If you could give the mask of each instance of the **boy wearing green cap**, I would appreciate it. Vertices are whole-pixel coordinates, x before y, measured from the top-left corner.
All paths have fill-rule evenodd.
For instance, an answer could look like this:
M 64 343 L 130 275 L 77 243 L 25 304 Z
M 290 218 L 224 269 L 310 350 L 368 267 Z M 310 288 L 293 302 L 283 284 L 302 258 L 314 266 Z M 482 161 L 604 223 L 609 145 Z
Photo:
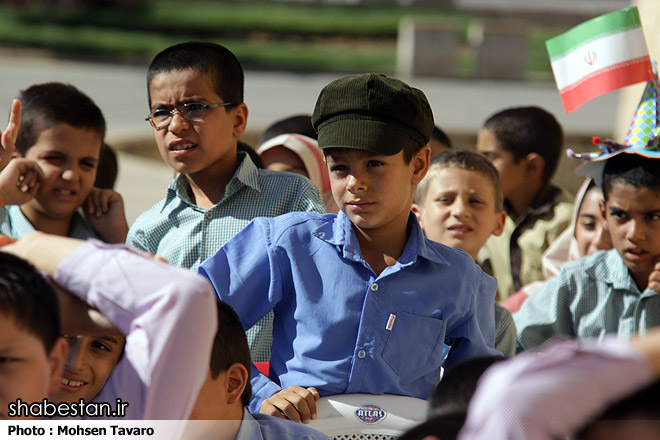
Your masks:
M 436 383 L 443 365 L 449 366 L 471 357 L 495 354 L 493 303 L 497 282 L 482 272 L 466 252 L 426 240 L 411 209 L 414 189 L 428 171 L 430 150 L 427 145 L 433 126 L 432 111 L 423 93 L 395 79 L 373 74 L 361 74 L 338 79 L 321 90 L 312 118 L 329 170 L 333 196 L 341 212 L 333 214 L 293 213 L 274 218 L 257 218 L 197 270 L 210 279 L 219 297 L 234 307 L 246 329 L 272 309 L 275 315 L 269 377 L 257 373 L 252 380 L 253 396 L 249 409 L 304 422 L 316 416 L 315 400 L 324 395 L 348 393 L 395 394 L 427 399 Z

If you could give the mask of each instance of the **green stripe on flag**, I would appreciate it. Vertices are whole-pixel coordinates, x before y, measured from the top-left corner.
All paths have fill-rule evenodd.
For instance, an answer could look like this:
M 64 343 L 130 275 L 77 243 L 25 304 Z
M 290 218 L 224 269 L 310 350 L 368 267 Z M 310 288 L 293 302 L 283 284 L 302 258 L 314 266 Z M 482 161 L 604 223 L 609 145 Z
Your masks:
M 560 35 L 546 41 L 546 45 L 551 61 L 564 55 L 589 42 L 614 34 L 637 28 L 641 28 L 641 23 L 637 7 L 632 7 L 596 17 L 579 25 Z

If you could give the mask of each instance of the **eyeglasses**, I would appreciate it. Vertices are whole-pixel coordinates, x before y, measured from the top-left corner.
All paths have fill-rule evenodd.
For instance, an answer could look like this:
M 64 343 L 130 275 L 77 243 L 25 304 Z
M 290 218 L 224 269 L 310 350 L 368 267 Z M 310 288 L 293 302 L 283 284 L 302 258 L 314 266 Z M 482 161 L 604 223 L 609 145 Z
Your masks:
M 186 120 L 191 121 L 204 119 L 209 109 L 235 105 L 232 103 L 223 103 L 207 105 L 207 104 L 196 102 L 191 102 L 170 110 L 166 109 L 155 109 L 145 120 L 150 122 L 150 123 L 157 131 L 166 128 L 170 123 L 176 111 Z

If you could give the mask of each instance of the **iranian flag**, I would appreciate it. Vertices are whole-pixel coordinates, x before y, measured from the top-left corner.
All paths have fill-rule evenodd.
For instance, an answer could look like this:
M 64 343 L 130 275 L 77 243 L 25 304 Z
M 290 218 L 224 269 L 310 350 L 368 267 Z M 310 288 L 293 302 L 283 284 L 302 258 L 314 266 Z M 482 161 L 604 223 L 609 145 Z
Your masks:
M 583 23 L 558 36 L 546 41 L 546 45 L 550 58 L 553 72 L 566 112 L 572 112 L 593 98 L 631 84 L 653 80 L 652 67 L 637 8 L 633 7 L 600 16 Z

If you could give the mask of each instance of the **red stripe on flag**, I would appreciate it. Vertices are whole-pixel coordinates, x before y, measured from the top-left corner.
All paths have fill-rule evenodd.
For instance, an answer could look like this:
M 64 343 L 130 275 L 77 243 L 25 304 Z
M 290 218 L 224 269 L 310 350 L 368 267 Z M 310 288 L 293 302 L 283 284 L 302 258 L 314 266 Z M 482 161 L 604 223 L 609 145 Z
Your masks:
M 626 86 L 640 82 L 652 81 L 654 79 L 651 62 L 649 56 L 645 56 L 640 58 L 629 60 L 623 63 L 616 64 L 589 74 L 576 83 L 561 90 L 560 92 L 565 111 L 569 113 L 577 109 L 590 100 L 601 95 Z

